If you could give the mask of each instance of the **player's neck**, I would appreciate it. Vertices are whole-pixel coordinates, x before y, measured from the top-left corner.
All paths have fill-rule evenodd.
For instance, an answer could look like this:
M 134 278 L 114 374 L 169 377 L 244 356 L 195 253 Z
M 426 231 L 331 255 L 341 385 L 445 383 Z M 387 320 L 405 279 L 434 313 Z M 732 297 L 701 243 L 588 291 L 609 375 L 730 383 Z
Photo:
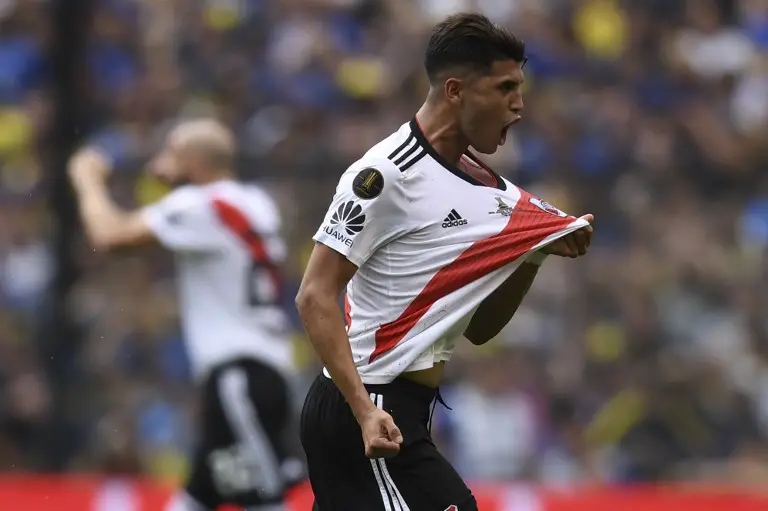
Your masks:
M 461 133 L 457 122 L 453 113 L 448 110 L 447 106 L 438 103 L 434 103 L 428 100 L 419 110 L 416 115 L 417 122 L 426 139 L 439 154 L 453 165 L 458 165 L 461 157 L 468 149 L 469 143 Z
M 218 171 L 216 172 L 211 172 L 199 177 L 199 178 L 194 180 L 197 185 L 205 185 L 210 184 L 221 181 L 235 180 L 234 174 L 230 171 Z

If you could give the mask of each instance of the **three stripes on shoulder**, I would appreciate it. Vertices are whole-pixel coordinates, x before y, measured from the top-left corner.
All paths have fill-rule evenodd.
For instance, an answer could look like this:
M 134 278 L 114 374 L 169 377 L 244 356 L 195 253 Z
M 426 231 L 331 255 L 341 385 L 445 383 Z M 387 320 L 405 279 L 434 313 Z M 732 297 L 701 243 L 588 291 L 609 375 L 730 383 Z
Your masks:
M 412 132 L 403 143 L 387 156 L 399 168 L 401 172 L 404 172 L 423 158 L 426 154 L 426 149 L 420 145 L 413 132 Z M 453 208 L 441 224 L 443 228 L 457 227 L 468 224 L 467 220 L 462 218 L 460 214 Z
M 413 133 L 410 133 L 409 137 L 401 145 L 388 155 L 388 159 L 392 161 L 400 170 L 402 172 L 404 172 L 420 160 L 426 155 L 426 149 L 420 145 Z

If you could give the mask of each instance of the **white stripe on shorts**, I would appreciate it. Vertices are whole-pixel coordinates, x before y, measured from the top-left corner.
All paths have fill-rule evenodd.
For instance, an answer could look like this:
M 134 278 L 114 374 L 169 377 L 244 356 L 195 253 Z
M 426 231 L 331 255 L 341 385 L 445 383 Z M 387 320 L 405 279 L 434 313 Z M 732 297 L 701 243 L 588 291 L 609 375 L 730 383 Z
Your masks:
M 225 369 L 219 379 L 218 386 L 219 395 L 223 411 L 238 442 L 244 447 L 251 456 L 251 462 L 257 467 L 262 478 L 262 486 L 258 492 L 265 496 L 271 497 L 279 494 L 283 488 L 279 464 L 271 443 L 258 418 L 258 414 L 248 393 L 248 377 L 245 371 L 237 367 Z
M 395 484 L 389 472 L 384 458 L 370 460 L 374 475 L 379 486 L 384 504 L 385 511 L 411 511 Z M 383 409 L 383 395 L 372 393 L 370 396 L 372 400 L 379 409 Z

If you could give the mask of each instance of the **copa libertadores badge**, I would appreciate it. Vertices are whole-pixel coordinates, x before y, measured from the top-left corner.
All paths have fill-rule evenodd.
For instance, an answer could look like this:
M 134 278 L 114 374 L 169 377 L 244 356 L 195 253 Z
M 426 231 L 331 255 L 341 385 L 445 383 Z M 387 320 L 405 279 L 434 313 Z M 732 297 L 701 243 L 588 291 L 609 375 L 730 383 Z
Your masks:
M 355 195 L 362 199 L 372 199 L 378 197 L 382 191 L 384 184 L 383 174 L 374 168 L 365 168 L 358 173 L 353 182 L 353 191 Z

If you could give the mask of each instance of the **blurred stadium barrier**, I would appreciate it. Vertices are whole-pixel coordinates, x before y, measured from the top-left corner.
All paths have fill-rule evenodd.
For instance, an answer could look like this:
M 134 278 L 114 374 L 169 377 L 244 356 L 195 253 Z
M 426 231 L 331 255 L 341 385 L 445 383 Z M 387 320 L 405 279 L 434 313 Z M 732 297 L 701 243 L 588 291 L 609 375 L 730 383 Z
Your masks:
M 678 511 L 686 509 L 700 511 L 765 511 L 768 507 L 768 490 L 760 493 L 725 489 L 714 486 L 674 486 L 652 487 L 648 486 L 588 488 L 555 490 L 519 485 L 481 485 L 473 485 L 480 509 L 488 511 Z M 0 478 L 0 508 L 4 511 L 48 511 L 54 508 L 58 511 L 159 511 L 171 494 L 171 488 L 148 480 L 87 477 L 10 476 Z M 308 511 L 313 503 L 310 487 L 303 486 L 296 489 L 292 495 L 290 511 Z M 218 511 L 238 511 L 235 509 L 222 509 Z

